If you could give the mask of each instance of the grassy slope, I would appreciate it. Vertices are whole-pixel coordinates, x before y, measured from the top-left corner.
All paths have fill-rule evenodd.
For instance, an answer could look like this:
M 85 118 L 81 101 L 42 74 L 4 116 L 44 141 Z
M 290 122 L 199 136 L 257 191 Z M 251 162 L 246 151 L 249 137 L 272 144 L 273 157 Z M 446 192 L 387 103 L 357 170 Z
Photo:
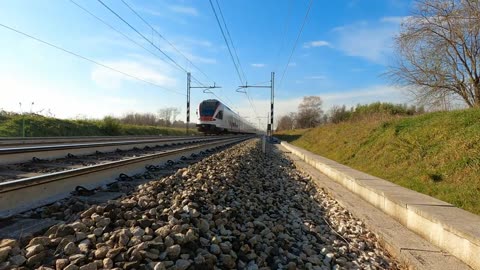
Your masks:
M 403 186 L 448 202 L 476 214 L 480 214 L 480 110 L 471 110 L 431 113 L 419 116 L 383 121 L 371 121 L 349 122 L 329 125 L 309 130 L 282 132 L 280 137 L 292 142 L 293 144 L 357 169 L 393 182 Z
M 185 134 L 184 129 L 178 128 L 171 128 L 151 126 L 143 126 L 116 124 L 112 127 L 101 120 L 67 120 L 38 116 L 25 115 L 25 136 L 30 137 L 55 136 L 96 136 L 119 135 L 178 135 Z M 22 116 L 19 115 L 15 116 L 0 116 L 0 137 L 17 137 L 22 136 Z

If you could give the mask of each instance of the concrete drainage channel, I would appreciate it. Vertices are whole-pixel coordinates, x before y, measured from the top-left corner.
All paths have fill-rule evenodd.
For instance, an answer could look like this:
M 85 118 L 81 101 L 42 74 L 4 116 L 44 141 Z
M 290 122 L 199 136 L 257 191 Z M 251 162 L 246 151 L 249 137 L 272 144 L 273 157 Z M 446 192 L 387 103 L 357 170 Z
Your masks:
M 132 190 L 137 185 L 148 181 L 152 178 L 174 172 L 175 168 L 184 166 L 203 158 L 207 155 L 216 151 L 248 139 L 249 137 L 242 137 L 223 139 L 198 145 L 184 147 L 160 153 L 131 158 L 65 171 L 0 183 L 0 218 L 4 218 L 0 223 L 0 238 L 20 237 L 24 235 L 28 235 L 58 222 L 50 219 L 24 219 L 35 214 L 35 210 L 20 216 L 19 213 L 69 197 L 73 193 L 79 195 L 92 195 L 90 196 L 80 196 L 80 200 L 96 203 L 118 197 L 125 194 L 117 191 L 127 191 L 123 187 L 130 186 Z M 94 192 L 93 189 L 107 185 L 106 191 Z M 24 216 L 19 219 L 14 216 L 19 217 Z M 118 192 L 111 192 L 113 190 Z
M 399 186 L 390 182 L 353 169 L 282 141 L 281 145 L 287 150 L 329 178 L 329 182 L 335 182 L 347 190 L 355 194 L 411 231 L 422 237 L 415 243 L 406 241 L 397 237 L 391 232 L 384 232 L 384 238 L 388 245 L 401 257 L 413 265 L 415 269 L 471 269 L 480 269 L 480 217 L 464 210 L 457 208 L 450 204 L 417 192 Z M 426 267 L 425 260 L 435 266 Z M 325 186 L 333 186 L 328 182 Z

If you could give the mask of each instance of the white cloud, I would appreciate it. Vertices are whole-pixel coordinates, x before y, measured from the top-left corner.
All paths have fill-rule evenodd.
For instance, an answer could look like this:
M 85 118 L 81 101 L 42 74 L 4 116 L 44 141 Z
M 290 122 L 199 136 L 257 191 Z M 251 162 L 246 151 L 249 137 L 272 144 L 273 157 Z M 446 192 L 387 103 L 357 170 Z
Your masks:
M 336 27 L 332 31 L 337 34 L 337 39 L 335 43 L 335 47 L 350 56 L 354 56 L 363 58 L 375 63 L 382 64 L 386 64 L 388 57 L 391 55 L 393 47 L 393 37 L 398 32 L 399 24 L 406 17 L 385 17 L 374 23 L 364 21 L 360 21 L 352 24 Z
M 287 65 L 290 67 L 294 67 L 297 66 L 296 62 L 291 62 Z
M 199 12 L 194 7 L 188 6 L 172 5 L 167 7 L 169 8 L 168 9 L 176 13 L 177 13 L 194 16 L 198 16 L 199 14 Z
M 89 92 L 84 89 L 74 86 L 54 84 L 42 81 L 34 81 L 26 80 L 21 76 L 13 74 L 0 77 L 0 84 L 2 89 L 6 89 L 2 93 L 2 99 L 0 99 L 0 109 L 8 111 L 20 112 L 19 103 L 21 101 L 23 111 L 29 111 L 31 102 L 35 102 L 32 108 L 32 112 L 40 112 L 45 115 L 49 111 L 58 118 L 72 118 L 83 115 L 89 118 L 100 118 L 106 115 L 113 114 L 119 115 L 126 111 L 133 110 L 137 111 L 146 109 L 138 99 L 114 96 L 108 93 L 94 92 L 96 93 Z
M 318 41 L 312 41 L 304 43 L 303 47 L 305 48 L 320 47 L 324 46 L 329 47 L 331 47 L 331 44 L 329 42 L 321 40 L 316 40 Z
M 313 76 L 306 76 L 305 79 L 312 80 L 325 80 L 327 77 L 323 75 L 315 75 Z
M 404 22 L 410 18 L 410 16 L 385 16 L 387 17 L 382 17 L 380 20 L 380 22 L 385 23 L 402 24 L 400 23 Z
M 126 59 L 108 61 L 102 62 L 106 65 L 120 71 L 167 88 L 175 86 L 177 82 L 171 75 L 172 67 L 166 65 L 166 63 L 154 58 L 150 58 L 139 55 L 131 55 Z M 91 79 L 99 86 L 103 88 L 114 89 L 121 87 L 124 82 L 131 81 L 139 82 L 135 78 L 129 77 L 109 69 L 95 65 L 91 73 Z
M 251 65 L 252 67 L 261 68 L 266 66 L 266 64 L 260 63 L 252 63 Z
M 213 47 L 213 43 L 207 40 L 202 39 L 198 39 L 187 36 L 182 36 L 181 38 L 182 40 L 187 42 L 193 45 L 197 46 L 208 47 L 208 48 Z

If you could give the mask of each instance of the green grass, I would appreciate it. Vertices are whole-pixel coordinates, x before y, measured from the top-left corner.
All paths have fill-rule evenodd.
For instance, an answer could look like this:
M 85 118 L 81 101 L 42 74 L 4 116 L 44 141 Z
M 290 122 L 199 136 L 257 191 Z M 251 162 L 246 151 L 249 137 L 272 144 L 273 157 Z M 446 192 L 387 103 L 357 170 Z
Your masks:
M 181 135 L 185 134 L 185 129 L 181 128 L 175 128 L 152 126 L 126 125 L 119 123 L 114 119 L 110 118 L 106 118 L 103 120 L 67 120 L 41 116 L 37 115 L 0 115 L 0 137 L 22 137 L 22 122 L 25 121 L 25 137 L 32 137 L 68 136 L 105 136 L 128 135 Z M 190 131 L 190 133 L 198 133 L 195 131 Z
M 388 120 L 366 120 L 327 125 L 312 129 L 281 132 L 277 136 L 290 142 L 295 145 L 354 168 L 390 181 L 400 185 L 437 198 L 476 214 L 480 214 L 480 110 L 476 109 L 458 111 L 430 113 L 412 117 L 397 118 Z

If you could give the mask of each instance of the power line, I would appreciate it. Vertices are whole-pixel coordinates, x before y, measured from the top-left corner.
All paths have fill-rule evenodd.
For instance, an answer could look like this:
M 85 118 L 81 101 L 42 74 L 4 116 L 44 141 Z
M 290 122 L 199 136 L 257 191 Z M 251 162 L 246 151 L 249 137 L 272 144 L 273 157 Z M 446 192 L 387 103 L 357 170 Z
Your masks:
M 241 84 L 243 84 L 242 76 L 241 75 L 238 67 L 233 56 L 230 46 L 228 42 L 224 31 L 222 27 L 218 16 L 214 6 L 212 0 L 209 0 L 211 7 L 213 11 L 218 25 L 220 29 L 224 40 L 226 44 L 232 61 L 234 65 L 238 76 Z
M 231 44 L 238 64 L 241 72 L 242 72 L 243 78 L 246 82 L 247 80 L 245 74 L 238 56 L 235 45 L 234 44 L 233 39 L 232 39 L 229 31 L 220 6 L 218 0 L 215 0 L 219 10 L 221 19 L 222 19 L 226 32 Z
M 253 101 L 252 101 L 250 96 L 248 95 L 247 91 L 245 91 L 245 95 L 246 95 L 249 102 L 254 111 L 254 113 L 256 117 L 257 118 L 258 118 L 258 114 L 256 110 L 256 108 L 253 103 Z
M 174 48 L 176 52 L 183 56 L 187 61 L 201 73 L 209 80 L 213 81 L 210 77 L 197 66 L 174 45 L 161 34 L 150 24 L 124 0 L 121 0 L 123 4 L 127 6 L 135 15 L 147 25 L 160 37 L 165 41 L 173 48 Z
M 117 29 L 107 22 L 94 14 L 73 0 L 69 0 L 71 2 L 79 8 L 107 26 L 111 29 L 124 37 L 133 43 L 140 47 L 154 56 L 160 59 L 165 62 L 166 62 L 166 60 L 157 54 L 153 52 L 138 42 L 131 38 L 129 36 Z M 201 82 L 200 82 L 195 78 L 193 78 L 194 80 L 203 85 Z
M 309 5 L 307 10 L 302 24 L 291 52 L 286 65 L 283 71 L 280 81 L 279 85 L 281 88 L 283 80 L 295 50 L 298 43 L 300 37 L 303 31 L 308 15 L 311 9 L 312 3 L 313 5 L 313 0 L 310 0 Z
M 17 33 L 44 44 L 62 51 L 69 54 L 77 57 L 89 62 L 93 63 L 97 65 L 116 72 L 128 77 L 147 83 L 162 89 L 168 91 L 181 95 L 185 95 L 185 94 L 166 88 L 155 83 L 138 77 L 122 71 L 96 61 L 81 55 L 58 46 L 26 33 L 16 29 L 0 23 L 0 26 Z
M 288 6 L 287 11 L 287 15 L 285 21 L 281 42 L 281 44 L 277 54 L 274 67 L 276 67 L 273 69 L 277 70 L 278 66 L 278 60 L 282 51 L 284 46 L 285 46 L 286 38 L 288 30 L 288 27 L 290 19 L 292 12 L 292 8 L 293 0 L 290 0 Z
M 227 26 L 223 13 L 219 4 L 218 0 L 215 0 L 220 14 L 220 17 L 223 23 L 225 30 L 225 33 L 224 31 L 220 22 L 219 18 L 212 2 L 212 0 L 209 0 L 213 11 L 220 29 L 226 44 L 232 61 L 234 65 L 241 84 L 247 80 L 239 59 L 237 52 Z M 256 108 L 247 92 L 245 90 L 244 94 L 245 93 L 249 103 L 253 110 L 256 117 L 258 118 L 258 114 Z M 228 41 L 229 39 L 233 49 L 233 53 L 231 49 Z M 225 35 L 226 31 L 227 35 Z M 234 53 L 235 59 L 233 55 Z
M 129 23 L 122 17 L 107 5 L 101 0 L 96 0 L 100 3 L 118 18 L 133 30 L 144 39 L 159 51 L 166 57 L 178 68 L 186 73 L 188 73 L 188 71 L 180 65 L 171 57 L 167 54 L 150 40 L 147 38 L 134 27 Z
M 162 58 L 157 54 L 153 52 L 138 42 L 131 38 L 129 36 L 117 29 L 107 22 L 94 14 L 73 0 L 70 0 L 70 2 L 71 2 L 79 8 L 96 19 L 104 24 L 114 31 L 121 35 L 133 43 L 142 48 L 146 51 L 155 56 L 165 61 L 163 58 Z
M 215 0 L 220 13 L 221 18 L 224 26 L 226 30 L 224 31 L 220 22 L 219 17 L 217 13 L 213 4 L 212 0 L 209 0 L 211 7 L 216 19 L 218 25 L 221 31 L 224 40 L 230 55 L 231 60 L 236 70 L 239 79 L 242 86 L 244 79 L 246 83 L 246 77 L 244 73 L 235 47 L 224 18 L 223 13 L 219 4 L 217 0 Z M 258 117 L 257 111 L 250 97 L 246 91 L 245 91 L 248 101 L 254 112 L 257 119 Z M 228 41 L 229 39 L 232 46 L 235 56 L 234 58 L 233 54 Z M 227 35 L 225 35 L 225 31 L 227 32 Z

